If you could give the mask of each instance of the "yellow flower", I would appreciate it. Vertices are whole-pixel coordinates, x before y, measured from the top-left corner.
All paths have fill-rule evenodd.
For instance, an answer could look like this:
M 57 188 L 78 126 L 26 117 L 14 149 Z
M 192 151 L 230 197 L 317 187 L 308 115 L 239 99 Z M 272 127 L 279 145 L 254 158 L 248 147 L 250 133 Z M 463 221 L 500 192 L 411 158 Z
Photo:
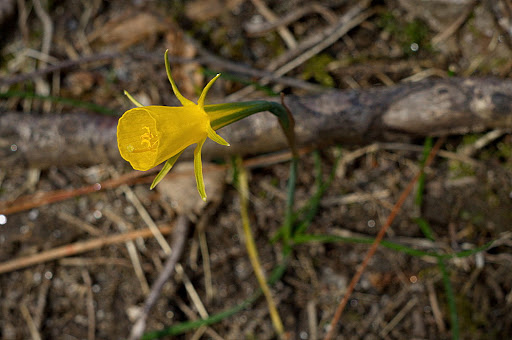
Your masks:
M 146 171 L 167 160 L 166 165 L 153 184 L 152 188 L 168 172 L 179 156 L 189 145 L 197 144 L 194 153 L 194 169 L 198 190 L 203 200 L 206 200 L 202 170 L 201 155 L 201 149 L 207 137 L 220 144 L 230 146 L 227 142 L 214 131 L 211 125 L 211 117 L 205 112 L 204 103 L 207 92 L 220 75 L 220 73 L 210 81 L 203 90 L 196 104 L 181 95 L 171 75 L 166 50 L 165 57 L 166 71 L 174 93 L 183 106 L 179 107 L 155 106 L 143 106 L 125 92 L 138 107 L 126 111 L 119 120 L 117 130 L 118 147 L 121 155 L 136 170 Z

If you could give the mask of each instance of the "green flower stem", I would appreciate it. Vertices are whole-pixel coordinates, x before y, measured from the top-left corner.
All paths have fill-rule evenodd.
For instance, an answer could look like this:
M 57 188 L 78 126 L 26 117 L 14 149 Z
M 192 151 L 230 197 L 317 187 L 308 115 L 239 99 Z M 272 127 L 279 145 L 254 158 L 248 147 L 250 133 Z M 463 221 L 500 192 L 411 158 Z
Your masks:
M 209 105 L 204 106 L 205 111 L 210 117 L 211 129 L 216 130 L 256 113 L 267 111 L 271 112 L 277 117 L 292 150 L 295 160 L 292 160 L 292 165 L 296 169 L 291 171 L 295 175 L 297 165 L 295 164 L 298 158 L 295 145 L 294 128 L 293 116 L 279 103 L 259 100 L 261 101 L 252 101 L 236 103 L 228 103 Z M 152 183 L 151 190 L 161 181 L 170 170 L 182 152 L 167 160 L 163 168 Z M 137 106 L 142 106 L 125 90 L 125 95 Z M 221 144 L 226 143 L 223 139 L 217 142 Z M 289 209 L 294 204 L 291 200 Z
M 253 101 L 233 103 L 227 103 L 208 105 L 204 105 L 205 112 L 209 115 L 212 128 L 216 130 L 259 112 L 268 111 L 275 115 L 278 119 L 285 132 L 290 143 L 290 138 L 288 135 L 293 135 L 293 121 L 291 117 L 284 107 L 281 104 L 274 102 L 260 100 L 258 101 Z
M 211 127 L 215 130 L 235 122 L 256 113 L 264 111 L 268 111 L 276 116 L 292 151 L 292 158 L 290 166 L 290 176 L 288 182 L 287 199 L 286 204 L 285 217 L 283 225 L 283 239 L 285 247 L 284 251 L 285 255 L 291 253 L 291 247 L 289 241 L 292 233 L 293 221 L 293 213 L 295 190 L 298 162 L 299 158 L 295 141 L 294 125 L 295 125 L 291 112 L 283 105 L 275 102 L 263 101 L 247 101 L 249 102 L 229 103 L 210 105 L 204 107 L 211 120 Z
M 292 252 L 292 246 L 290 240 L 291 239 L 294 220 L 294 200 L 295 194 L 296 182 L 298 163 L 299 159 L 294 155 L 291 160 L 290 169 L 290 173 L 287 185 L 288 185 L 284 221 L 282 229 L 283 233 L 283 253 L 286 257 Z
M 210 122 L 213 129 L 216 130 L 256 113 L 269 110 L 272 106 L 273 103 L 265 101 L 249 101 L 247 102 L 229 103 L 225 103 L 209 105 L 204 106 L 205 111 L 210 117 Z

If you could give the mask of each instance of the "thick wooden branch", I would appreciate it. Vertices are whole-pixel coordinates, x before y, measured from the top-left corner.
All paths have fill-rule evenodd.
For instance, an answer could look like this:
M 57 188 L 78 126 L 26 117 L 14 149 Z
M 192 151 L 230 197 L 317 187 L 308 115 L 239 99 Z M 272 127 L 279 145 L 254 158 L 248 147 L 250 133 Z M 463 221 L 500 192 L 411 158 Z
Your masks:
M 364 144 L 376 141 L 403 141 L 422 136 L 435 136 L 482 131 L 493 128 L 512 129 L 512 81 L 495 79 L 455 79 L 429 80 L 366 90 L 333 91 L 311 96 L 287 96 L 285 102 L 295 116 L 297 139 L 299 146 L 321 146 L 334 143 L 351 144 Z M 117 118 L 86 114 L 43 115 L 15 113 L 0 113 L 0 168 L 23 165 L 44 168 L 52 166 L 87 165 L 120 161 L 115 134 Z M 286 142 L 275 118 L 268 113 L 261 113 L 221 129 L 220 134 L 233 145 L 229 148 L 210 143 L 205 145 L 203 157 L 212 159 L 232 154 L 244 155 L 264 153 L 287 148 Z M 190 157 L 190 153 L 183 156 Z

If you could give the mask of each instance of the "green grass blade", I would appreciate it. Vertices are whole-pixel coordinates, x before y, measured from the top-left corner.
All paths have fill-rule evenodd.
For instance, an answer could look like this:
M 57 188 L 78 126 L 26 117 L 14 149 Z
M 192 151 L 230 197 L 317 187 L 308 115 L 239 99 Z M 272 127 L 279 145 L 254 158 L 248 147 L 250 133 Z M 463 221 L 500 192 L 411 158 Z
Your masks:
M 424 218 L 420 217 L 416 218 L 414 220 L 418 225 L 420 229 L 426 238 L 432 241 L 435 241 L 434 233 L 429 224 Z
M 313 196 L 309 200 L 302 210 L 306 212 L 301 223 L 296 227 L 295 234 L 298 235 L 304 233 L 310 225 L 318 212 L 322 197 L 323 197 L 326 191 L 331 185 L 335 177 L 341 155 L 340 149 L 338 147 L 336 157 L 331 171 L 327 180 L 323 182 L 322 176 L 322 172 L 321 161 L 320 156 L 318 152 L 314 153 L 315 161 L 315 183 L 317 187 L 317 190 Z
M 295 195 L 296 183 L 298 164 L 299 159 L 295 155 L 291 160 L 287 191 L 286 207 L 283 228 L 283 241 L 284 245 L 283 250 L 283 255 L 288 256 L 291 252 L 290 237 L 291 239 L 294 219 L 294 201 Z
M 320 155 L 318 151 L 314 151 L 313 155 L 314 159 L 315 183 L 317 190 L 309 200 L 305 207 L 305 215 L 302 222 L 294 229 L 294 234 L 302 234 L 307 228 L 309 226 L 316 215 L 317 214 L 321 199 L 325 191 L 328 186 L 324 186 L 324 182 L 322 178 L 322 167 Z
M 349 243 L 368 244 L 372 244 L 375 238 L 367 237 L 345 237 L 334 235 L 310 234 L 303 234 L 301 235 L 296 235 L 292 241 L 296 244 L 301 244 L 313 242 L 328 243 L 336 243 L 340 242 Z M 382 246 L 389 249 L 402 252 L 410 255 L 419 257 L 426 256 L 431 256 L 436 257 L 440 256 L 436 253 L 419 250 L 393 242 L 383 240 L 381 243 Z
M 423 202 L 423 198 L 425 183 L 425 173 L 422 171 L 417 183 L 417 189 L 415 199 L 415 205 L 419 207 L 421 207 Z M 420 164 L 421 168 L 423 169 L 425 165 L 425 163 L 430 153 L 433 146 L 433 141 L 432 137 L 427 137 L 425 140 L 423 153 L 422 154 L 422 158 Z
M 292 215 L 291 220 L 291 224 L 298 224 L 296 227 L 292 227 L 292 235 L 299 235 L 305 232 L 317 214 L 322 198 L 326 191 L 330 186 L 335 177 L 341 155 L 340 149 L 338 147 L 333 167 L 326 182 L 322 178 L 322 168 L 320 156 L 317 150 L 313 153 L 315 165 L 314 164 L 315 172 L 315 182 L 316 190 L 315 192 L 304 206 Z M 282 225 L 271 239 L 271 242 L 275 242 L 283 237 L 285 225 Z M 292 236 L 293 239 L 296 236 Z
M 70 98 L 66 98 L 53 96 L 47 96 L 35 94 L 36 93 L 17 91 L 9 91 L 5 92 L 0 92 L 0 98 L 16 98 L 33 99 L 37 99 L 75 107 L 84 108 L 89 110 L 95 112 L 106 115 L 113 116 L 120 116 L 119 112 L 103 106 Z
M 412 256 L 421 257 L 426 256 L 448 260 L 454 258 L 461 258 L 470 256 L 487 249 L 492 245 L 492 241 L 474 249 L 462 251 L 450 254 L 439 254 L 439 252 L 419 250 L 394 242 L 383 240 L 381 243 L 382 246 L 389 249 L 402 252 Z M 370 237 L 344 237 L 335 235 L 313 234 L 302 234 L 294 236 L 291 241 L 295 244 L 302 244 L 314 242 L 327 243 L 336 243 L 340 242 L 366 244 L 373 244 L 374 238 Z
M 485 244 L 474 249 L 466 250 L 450 254 L 445 254 L 439 255 L 439 257 L 444 259 L 461 258 L 467 257 L 475 254 L 482 251 L 489 249 L 494 241 L 492 241 L 485 243 Z
M 147 340 L 157 339 L 166 336 L 170 336 L 182 334 L 188 331 L 196 329 L 200 327 L 215 324 L 231 316 L 232 316 L 253 304 L 262 294 L 261 289 L 257 292 L 238 305 L 217 314 L 210 316 L 209 318 L 181 323 L 162 330 L 149 332 L 145 333 L 142 339 Z M 269 284 L 273 284 L 279 280 L 283 275 L 286 269 L 288 261 L 287 257 L 283 262 L 273 270 L 268 282 Z
M 438 266 L 441 270 L 443 283 L 446 294 L 449 311 L 452 336 L 452 340 L 459 340 L 459 328 L 458 317 L 456 307 L 455 297 L 452 285 L 450 280 L 449 273 L 444 260 L 440 258 L 438 260 Z

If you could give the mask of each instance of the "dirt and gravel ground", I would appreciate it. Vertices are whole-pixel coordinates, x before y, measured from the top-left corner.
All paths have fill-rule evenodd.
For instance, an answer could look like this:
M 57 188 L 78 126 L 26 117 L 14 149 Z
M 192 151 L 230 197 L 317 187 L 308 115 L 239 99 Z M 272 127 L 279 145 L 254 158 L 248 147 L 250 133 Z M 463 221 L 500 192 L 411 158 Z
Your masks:
M 212 102 L 258 98 L 279 92 L 305 94 L 311 84 L 343 89 L 387 86 L 407 80 L 453 76 L 510 78 L 512 74 L 512 4 L 509 0 L 475 1 L 310 1 L 210 0 L 178 1 L 5 1 L 0 1 L 0 73 L 3 80 L 22 74 L 32 74 L 27 80 L 1 84 L 0 113 L 10 111 L 70 115 L 95 110 L 79 106 L 84 102 L 99 105 L 120 114 L 132 106 L 122 94 L 125 88 L 143 103 L 176 104 L 164 72 L 163 51 L 170 50 L 175 78 L 186 98 L 197 98 L 197 92 L 218 69 L 204 51 L 252 69 L 275 71 L 290 50 L 305 58 L 284 75 L 302 81 L 295 85 L 277 80 L 249 92 L 247 85 L 258 83 L 260 77 L 227 71 L 208 96 Z M 160 243 L 150 236 L 101 244 L 113 235 L 147 229 L 149 224 L 172 227 L 178 215 L 186 213 L 191 222 L 181 263 L 183 270 L 168 281 L 148 317 L 148 332 L 215 314 L 240 304 L 259 288 L 241 238 L 240 197 L 232 182 L 233 172 L 205 166 L 210 204 L 195 206 L 199 199 L 190 170 L 169 176 L 169 181 L 155 191 L 148 190 L 152 177 L 135 180 L 125 177 L 104 190 L 77 191 L 133 172 L 126 163 L 29 168 L 22 166 L 0 168 L 0 201 L 6 202 L 39 193 L 44 200 L 26 211 L 0 215 L 0 333 L 1 339 L 125 339 L 167 257 Z M 448 138 L 443 146 L 444 151 L 426 172 L 423 205 L 417 205 L 413 196 L 408 199 L 387 233 L 387 239 L 410 248 L 446 254 L 472 249 L 496 241 L 480 253 L 446 261 L 447 274 L 453 288 L 460 339 L 505 339 L 512 336 L 512 136 L 504 130 Z M 365 146 L 332 146 L 301 156 L 297 185 L 296 208 L 303 207 L 316 191 L 315 156 L 321 162 L 324 179 L 329 176 L 338 157 L 341 162 L 308 229 L 310 233 L 351 237 L 371 237 L 377 234 L 405 186 L 421 167 L 423 138 L 413 144 Z M 436 259 L 381 247 L 369 263 L 341 318 L 337 339 L 451 339 L 454 333 L 444 280 Z M 322 339 L 347 286 L 370 246 L 353 242 L 308 242 L 295 246 L 286 270 L 272 290 L 289 339 Z M 256 160 L 250 171 L 250 219 L 263 266 L 268 275 L 281 261 L 282 245 L 270 242 L 283 220 L 289 164 L 286 160 L 272 164 Z M 276 339 L 265 300 L 261 299 L 229 318 L 167 338 L 188 339 Z M 304 42 L 334 26 L 341 17 L 358 8 L 361 14 L 348 32 L 321 50 L 309 55 Z M 36 264 L 13 270 L 1 266 L 31 256 L 38 259 Z M 425 237 L 417 223 L 419 216 L 432 227 L 434 242 Z M 45 252 L 66 245 L 65 251 L 47 262 L 40 258 Z M 72 197 L 49 204 L 49 197 L 61 195 L 64 189 Z M 56 70 L 36 78 L 32 72 L 54 66 Z M 59 67 L 64 61 L 89 58 L 70 67 Z M 9 144 L 0 135 L 0 147 L 22 152 Z M 50 100 L 48 96 L 73 99 L 73 103 Z M 76 247 L 90 245 L 87 251 L 75 252 Z M 26 94 L 35 93 L 47 99 L 35 98 Z M 272 21 L 286 24 L 266 27 Z M 194 205 L 194 209 L 183 208 L 184 203 Z

